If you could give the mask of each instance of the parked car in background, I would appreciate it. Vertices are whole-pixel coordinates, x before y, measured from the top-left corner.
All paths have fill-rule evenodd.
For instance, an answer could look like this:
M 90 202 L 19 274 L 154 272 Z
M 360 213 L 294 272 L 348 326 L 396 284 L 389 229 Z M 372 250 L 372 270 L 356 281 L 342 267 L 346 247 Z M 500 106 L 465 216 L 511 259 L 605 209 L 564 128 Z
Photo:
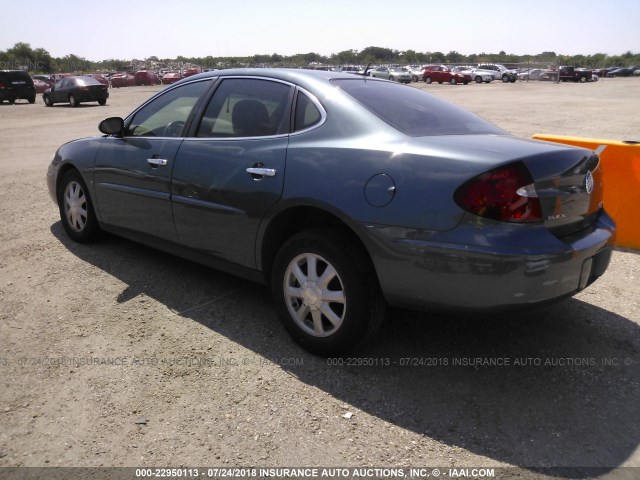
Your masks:
M 571 66 L 561 66 L 559 69 L 559 77 L 560 81 L 567 82 L 567 81 L 584 83 L 588 81 L 592 81 L 593 74 L 590 70 L 575 68 Z
M 541 73 L 540 74 L 538 79 L 541 81 L 552 81 L 559 82 L 559 70 L 548 69 L 546 70 L 545 70 Z
M 70 76 L 57 81 L 55 85 L 43 93 L 43 100 L 46 106 L 50 107 L 57 103 L 69 103 L 72 107 L 76 107 L 83 102 L 97 102 L 101 106 L 105 105 L 109 96 L 108 87 L 94 78 L 86 76 Z
M 605 75 L 609 78 L 622 77 L 628 77 L 633 75 L 634 71 L 638 69 L 638 67 L 632 66 L 634 67 L 629 67 L 617 68 L 610 71 Z
M 408 69 L 411 75 L 412 80 L 413 82 L 417 82 L 422 79 L 422 78 L 424 71 L 427 67 L 425 66 L 409 66 Z
M 476 83 L 489 83 L 494 80 L 495 76 L 487 71 L 477 69 L 473 67 L 467 66 L 460 66 L 450 69 L 454 72 L 456 72 L 469 75 Z
M 55 79 L 53 75 L 40 74 L 36 74 L 31 76 L 34 81 L 37 79 L 42 81 L 44 82 L 50 87 L 54 85 L 56 80 Z
M 490 70 L 495 72 L 496 79 L 500 79 L 504 83 L 514 83 L 517 79 L 517 73 L 513 70 L 507 69 L 504 65 L 498 64 L 480 64 L 476 67 L 479 69 L 486 70 Z
M 37 94 L 40 94 L 50 88 L 50 85 L 44 81 L 39 79 L 33 79 L 35 89 Z
M 109 79 L 105 76 L 103 74 L 97 73 L 93 73 L 95 74 L 86 74 L 85 76 L 93 78 L 102 84 L 107 86 L 108 88 L 110 84 L 110 83 Z
M 110 81 L 113 88 L 127 87 L 131 86 L 135 86 L 135 79 L 134 75 L 127 73 L 117 73 L 112 75 Z
M 423 74 L 422 80 L 429 84 L 436 82 L 440 84 L 445 83 L 449 83 L 453 85 L 461 83 L 466 85 L 473 80 L 470 74 L 452 71 L 449 67 L 442 65 L 437 65 L 426 68 Z
M 135 80 L 135 85 L 138 86 L 144 85 L 148 86 L 155 85 L 159 83 L 159 77 L 155 72 L 147 70 L 141 70 L 136 72 L 134 76 Z
M 536 68 L 531 69 L 526 69 L 518 73 L 518 79 L 522 81 L 540 80 L 540 76 L 546 71 L 544 69 Z
M 412 79 L 411 73 L 404 67 L 389 67 L 381 66 L 371 71 L 370 76 L 372 77 L 384 79 L 401 83 L 410 83 Z
M 376 79 L 334 72 L 285 69 L 235 69 L 188 78 L 161 91 L 126 117 L 105 118 L 98 128 L 103 135 L 66 143 L 56 151 L 47 173 L 48 190 L 59 207 L 61 225 L 72 241 L 91 242 L 104 230 L 271 286 L 274 303 L 286 330 L 305 348 L 320 355 L 336 355 L 375 333 L 384 318 L 385 305 L 479 313 L 508 309 L 529 310 L 534 306 L 569 297 L 586 288 L 606 271 L 611 255 L 616 226 L 603 208 L 603 177 L 598 155 L 591 150 L 514 137 L 454 104 L 422 90 Z
M 182 79 L 181 73 L 178 71 L 170 71 L 165 73 L 162 77 L 161 83 L 164 84 L 172 84 Z
M 33 80 L 26 71 L 20 70 L 0 70 L 0 103 L 6 101 L 13 105 L 17 99 L 22 99 L 26 100 L 30 103 L 35 103 L 36 92 Z
M 184 78 L 202 73 L 202 69 L 197 67 L 191 67 L 193 68 L 189 68 L 185 69 L 183 76 L 183 78 Z
M 363 68 L 364 67 L 360 66 L 346 65 L 348 66 L 342 66 L 340 70 L 341 71 L 345 73 L 357 74 L 361 74 Z

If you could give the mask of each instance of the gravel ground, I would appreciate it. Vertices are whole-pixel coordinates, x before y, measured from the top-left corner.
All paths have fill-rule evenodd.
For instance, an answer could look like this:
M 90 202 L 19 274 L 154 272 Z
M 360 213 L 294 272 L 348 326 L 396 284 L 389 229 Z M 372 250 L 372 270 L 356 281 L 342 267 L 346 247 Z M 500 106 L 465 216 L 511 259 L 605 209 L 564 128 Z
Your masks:
M 97 133 L 97 122 L 106 116 L 125 115 L 158 88 L 140 87 L 112 91 L 108 106 L 44 107 L 42 102 L 0 107 L 0 466 L 291 466 L 486 467 L 513 466 L 525 476 L 545 466 L 640 467 L 640 256 L 635 251 L 617 250 L 605 277 L 574 298 L 552 307 L 507 318 L 447 317 L 391 309 L 379 337 L 339 362 L 310 356 L 291 342 L 275 317 L 268 289 L 111 236 L 94 245 L 73 244 L 64 234 L 44 181 L 46 168 L 56 148 L 65 141 Z M 461 86 L 417 84 L 421 88 L 463 105 L 518 136 L 547 133 L 640 141 L 640 79 L 610 79 L 591 84 L 501 83 Z

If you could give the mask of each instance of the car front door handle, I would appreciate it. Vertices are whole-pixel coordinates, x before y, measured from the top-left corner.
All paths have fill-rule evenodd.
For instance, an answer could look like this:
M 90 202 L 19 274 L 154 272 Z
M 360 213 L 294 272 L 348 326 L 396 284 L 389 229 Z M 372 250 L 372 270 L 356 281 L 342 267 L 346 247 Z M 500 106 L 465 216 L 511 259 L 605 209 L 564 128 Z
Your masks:
M 262 166 L 255 166 L 246 169 L 247 173 L 251 174 L 254 180 L 259 180 L 265 177 L 273 177 L 277 174 L 275 169 L 266 168 Z
M 148 165 L 149 164 L 155 167 L 162 166 L 166 166 L 168 162 L 166 159 L 156 158 L 149 158 L 148 160 L 147 158 Z

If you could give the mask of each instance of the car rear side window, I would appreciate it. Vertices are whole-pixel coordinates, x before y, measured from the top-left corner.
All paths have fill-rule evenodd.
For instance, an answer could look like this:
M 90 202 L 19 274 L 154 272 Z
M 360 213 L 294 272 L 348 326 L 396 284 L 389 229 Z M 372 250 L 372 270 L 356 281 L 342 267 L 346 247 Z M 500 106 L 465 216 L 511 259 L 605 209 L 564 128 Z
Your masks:
M 393 127 L 409 136 L 457 135 L 468 134 L 506 134 L 502 130 L 483 119 L 451 103 L 416 88 L 395 83 L 369 79 L 335 79 L 331 81 L 371 112 Z
M 295 111 L 295 122 L 294 131 L 299 131 L 304 130 L 313 126 L 321 121 L 322 115 L 319 109 L 307 95 L 302 92 L 298 92 Z
M 252 137 L 269 136 L 288 132 L 290 113 L 291 86 L 282 83 L 259 79 L 251 79 L 232 78 L 223 80 L 221 84 L 216 90 L 205 112 L 197 133 L 197 137 Z

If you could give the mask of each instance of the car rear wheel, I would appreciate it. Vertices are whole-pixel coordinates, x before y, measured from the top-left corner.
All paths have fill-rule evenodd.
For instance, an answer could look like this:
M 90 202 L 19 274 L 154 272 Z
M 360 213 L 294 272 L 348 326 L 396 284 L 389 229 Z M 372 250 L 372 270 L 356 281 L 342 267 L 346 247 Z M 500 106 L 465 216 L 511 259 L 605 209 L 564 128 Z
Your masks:
M 58 202 L 62 224 L 68 236 L 73 240 L 80 243 L 87 243 L 93 241 L 98 237 L 100 230 L 87 189 L 86 185 L 79 173 L 75 170 L 70 170 L 63 175 L 57 191 Z
M 475 82 L 478 83 L 482 83 L 482 81 L 483 81 L 481 76 L 479 75 L 475 77 Z
M 73 95 L 69 95 L 69 102 L 71 106 L 72 107 L 76 107 L 80 104 L 77 101 L 76 97 L 72 94 Z
M 98 104 L 101 106 L 102 106 L 106 105 L 107 101 L 105 100 L 98 100 Z
M 359 342 L 373 335 L 379 327 L 384 316 L 384 302 L 371 263 L 365 252 L 347 235 L 337 230 L 323 229 L 313 229 L 296 234 L 282 246 L 274 262 L 271 278 L 272 294 L 284 327 L 296 342 L 306 349 L 316 354 L 326 356 L 339 354 Z
M 28 103 L 33 104 L 35 103 L 36 99 L 36 98 L 34 95 L 33 97 L 29 97 L 28 99 Z

